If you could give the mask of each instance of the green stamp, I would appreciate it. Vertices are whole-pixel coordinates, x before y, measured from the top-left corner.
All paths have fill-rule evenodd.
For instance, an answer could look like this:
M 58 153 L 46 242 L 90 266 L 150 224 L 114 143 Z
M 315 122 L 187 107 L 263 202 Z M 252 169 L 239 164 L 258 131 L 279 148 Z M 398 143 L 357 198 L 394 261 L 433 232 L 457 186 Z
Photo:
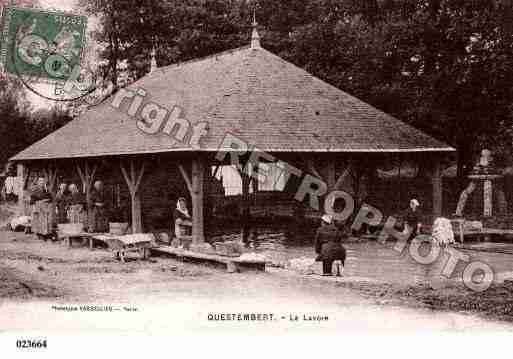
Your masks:
M 87 17 L 65 13 L 45 11 L 40 9 L 5 6 L 2 12 L 2 36 L 0 60 L 4 72 L 21 77 L 35 79 L 42 82 L 62 82 L 69 78 L 75 68 L 80 66 L 84 46 L 87 23 Z

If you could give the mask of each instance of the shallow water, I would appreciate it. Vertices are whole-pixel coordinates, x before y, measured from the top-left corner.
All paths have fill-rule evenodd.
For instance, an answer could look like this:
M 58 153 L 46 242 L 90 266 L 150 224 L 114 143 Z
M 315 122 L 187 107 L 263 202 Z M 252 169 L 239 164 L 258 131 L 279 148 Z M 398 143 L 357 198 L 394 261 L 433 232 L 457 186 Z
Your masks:
M 451 255 L 443 251 L 428 264 L 421 264 L 415 260 L 410 252 L 416 253 L 412 248 L 406 247 L 402 252 L 394 249 L 395 242 L 388 242 L 384 244 L 370 240 L 355 243 L 344 243 L 348 254 L 344 271 L 344 276 L 360 277 L 393 283 L 408 285 L 445 281 L 456 282 L 461 282 L 464 269 L 471 261 L 480 261 L 490 265 L 495 274 L 495 279 L 502 278 L 504 274 L 513 272 L 513 255 L 505 253 L 484 252 L 476 250 L 457 249 L 463 254 L 468 256 L 468 262 L 460 260 L 455 267 L 450 278 L 440 275 L 446 266 Z M 312 235 L 308 233 L 304 235 L 293 235 L 289 233 L 265 230 L 260 230 L 256 239 L 249 244 L 257 251 L 263 253 L 274 263 L 281 263 L 291 259 L 304 257 L 309 258 L 315 258 Z M 427 243 L 419 249 L 420 256 L 427 256 L 431 248 Z M 498 244 L 497 247 L 502 249 L 509 246 L 505 244 Z M 513 248 L 510 243 L 509 247 Z M 476 280 L 480 279 L 479 275 Z

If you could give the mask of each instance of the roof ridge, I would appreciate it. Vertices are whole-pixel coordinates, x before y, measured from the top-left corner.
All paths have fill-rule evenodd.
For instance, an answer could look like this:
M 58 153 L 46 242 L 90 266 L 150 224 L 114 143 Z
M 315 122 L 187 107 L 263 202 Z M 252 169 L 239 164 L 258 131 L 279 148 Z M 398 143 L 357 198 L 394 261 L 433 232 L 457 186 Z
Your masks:
M 228 54 L 232 54 L 239 51 L 250 49 L 250 45 L 247 45 L 227 50 L 209 55 L 203 57 L 197 58 L 171 64 L 163 67 L 159 67 L 152 73 L 150 73 L 143 77 L 143 78 L 150 75 L 160 72 L 165 72 L 165 70 L 178 67 L 180 66 L 203 61 L 211 58 L 228 55 Z

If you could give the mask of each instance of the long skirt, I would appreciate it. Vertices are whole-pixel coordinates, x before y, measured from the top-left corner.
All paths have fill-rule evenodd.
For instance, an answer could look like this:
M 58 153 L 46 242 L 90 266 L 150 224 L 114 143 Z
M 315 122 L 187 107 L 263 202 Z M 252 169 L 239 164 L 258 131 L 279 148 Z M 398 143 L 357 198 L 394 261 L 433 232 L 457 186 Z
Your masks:
M 90 232 L 102 232 L 100 233 L 108 232 L 108 221 L 105 209 L 101 207 L 93 206 L 89 214 L 88 227 Z
M 185 236 L 190 236 L 192 231 L 192 222 L 188 221 L 183 221 L 182 224 L 176 223 L 175 224 L 175 237 L 179 239 Z
M 31 228 L 34 233 L 43 235 L 47 235 L 53 233 L 56 216 L 55 204 L 46 200 L 41 201 L 37 201 L 32 207 L 32 217 Z

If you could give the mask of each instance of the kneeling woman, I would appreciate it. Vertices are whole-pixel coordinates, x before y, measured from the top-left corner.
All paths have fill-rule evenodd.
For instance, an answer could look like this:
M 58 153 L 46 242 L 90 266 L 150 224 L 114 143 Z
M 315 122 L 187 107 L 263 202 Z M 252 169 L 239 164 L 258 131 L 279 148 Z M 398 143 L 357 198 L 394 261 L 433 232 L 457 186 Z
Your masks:
M 316 233 L 315 242 L 315 250 L 318 255 L 317 260 L 323 262 L 323 275 L 328 276 L 332 275 L 332 266 L 334 261 L 340 260 L 344 267 L 346 256 L 346 249 L 341 245 L 342 234 L 334 224 L 331 216 L 327 215 L 322 215 L 322 222 Z

